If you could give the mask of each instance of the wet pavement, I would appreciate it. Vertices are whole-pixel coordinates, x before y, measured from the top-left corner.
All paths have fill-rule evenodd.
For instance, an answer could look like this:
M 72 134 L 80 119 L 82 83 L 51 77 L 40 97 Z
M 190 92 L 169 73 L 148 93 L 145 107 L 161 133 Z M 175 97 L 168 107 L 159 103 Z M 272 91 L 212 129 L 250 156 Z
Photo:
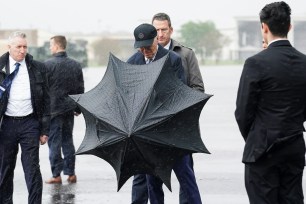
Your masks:
M 248 200 L 245 192 L 243 176 L 244 167 L 241 162 L 241 158 L 244 142 L 237 127 L 234 116 L 236 93 L 242 66 L 205 66 L 201 68 L 204 81 L 206 92 L 214 95 L 207 103 L 202 112 L 200 119 L 200 126 L 203 141 L 212 154 L 194 154 L 194 168 L 203 203 L 208 204 L 247 204 Z M 119 192 L 117 192 L 116 173 L 109 164 L 100 158 L 90 155 L 78 155 L 76 163 L 76 172 L 78 180 L 76 184 L 70 184 L 66 181 L 67 176 L 62 175 L 63 183 L 60 185 L 48 184 L 44 184 L 43 189 L 43 204 L 126 204 L 131 203 L 131 178 L 126 182 Z M 14 188 L 14 204 L 27 204 L 27 193 L 19 154 L 15 171 Z M 101 68 L 85 68 L 84 73 L 85 87 L 86 91 L 90 90 L 102 79 L 105 69 Z M 43 180 L 47 180 L 51 176 L 51 172 L 48 157 L 48 145 L 43 145 L 40 150 L 40 163 Z M 164 186 L 166 204 L 178 204 L 179 192 L 179 186 L 174 173 L 172 175 L 172 193 Z M 85 133 L 85 123 L 82 115 L 75 119 L 74 137 L 76 150 L 81 143 Z

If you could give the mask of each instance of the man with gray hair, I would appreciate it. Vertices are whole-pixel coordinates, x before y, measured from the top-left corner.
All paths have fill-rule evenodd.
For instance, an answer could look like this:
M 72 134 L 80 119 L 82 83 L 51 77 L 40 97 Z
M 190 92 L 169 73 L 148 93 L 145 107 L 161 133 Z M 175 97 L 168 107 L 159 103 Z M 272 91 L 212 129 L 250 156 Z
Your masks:
M 185 77 L 181 59 L 176 53 L 163 47 L 162 45 L 158 44 L 157 31 L 153 25 L 144 23 L 135 28 L 134 33 L 135 40 L 134 47 L 139 50 L 126 61 L 131 64 L 136 64 L 140 65 L 149 63 L 157 60 L 169 53 L 169 58 L 176 75 L 182 82 L 186 84 L 186 77 Z M 164 193 L 162 189 L 162 180 L 150 174 L 138 174 L 134 176 L 132 187 L 132 204 L 144 204 L 148 203 L 148 194 L 151 204 L 164 204 Z M 179 182 L 182 187 L 182 191 L 186 197 L 187 201 L 194 204 L 202 204 L 200 195 L 193 170 L 190 166 L 191 162 L 191 155 L 186 155 L 174 164 L 173 169 Z
M 13 184 L 14 172 L 19 145 L 21 148 L 21 159 L 25 176 L 26 183 L 29 194 L 28 199 L 28 204 L 40 204 L 42 197 L 42 178 L 39 163 L 39 144 L 44 144 L 48 141 L 50 114 L 50 102 L 48 86 L 45 67 L 41 62 L 35 61 L 31 55 L 27 53 L 27 45 L 26 34 L 18 31 L 13 33 L 9 36 L 8 47 L 8 52 L 0 57 L 0 124 L 1 122 L 0 136 L 0 204 L 13 204 Z

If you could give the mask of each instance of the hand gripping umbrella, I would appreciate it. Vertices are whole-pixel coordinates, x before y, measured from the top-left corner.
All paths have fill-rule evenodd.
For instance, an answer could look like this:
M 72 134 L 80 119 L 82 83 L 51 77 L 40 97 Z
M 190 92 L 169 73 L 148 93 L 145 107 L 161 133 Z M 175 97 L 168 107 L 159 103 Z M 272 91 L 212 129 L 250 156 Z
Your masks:
M 83 94 L 70 96 L 81 108 L 86 124 L 86 131 L 85 136 L 76 154 L 92 154 L 105 160 L 113 167 L 116 173 L 118 185 L 118 191 L 131 176 L 138 174 L 151 174 L 159 177 L 171 191 L 171 171 L 174 163 L 188 153 L 209 153 L 201 139 L 199 124 L 199 119 L 201 111 L 207 101 L 212 96 L 190 88 L 184 84 L 176 77 L 167 55 L 156 61 L 146 65 L 132 65 L 122 61 L 110 54 L 108 65 L 103 78 L 95 88 Z

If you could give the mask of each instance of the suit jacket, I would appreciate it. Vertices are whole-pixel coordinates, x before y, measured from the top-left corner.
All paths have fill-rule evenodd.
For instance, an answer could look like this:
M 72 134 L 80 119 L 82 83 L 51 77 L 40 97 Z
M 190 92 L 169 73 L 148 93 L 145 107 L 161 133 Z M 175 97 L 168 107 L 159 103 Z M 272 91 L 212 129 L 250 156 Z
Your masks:
M 174 71 L 179 79 L 186 84 L 186 83 L 183 66 L 182 67 L 182 62 L 180 56 L 178 56 L 175 52 L 167 50 L 160 45 L 158 45 L 158 49 L 154 59 L 153 61 L 155 61 L 163 57 L 167 54 L 169 53 L 169 57 Z M 139 51 L 138 51 L 127 60 L 127 63 L 141 65 L 146 64 L 145 58 L 143 54 Z
M 246 142 L 243 155 L 243 162 L 255 162 L 266 153 L 270 151 L 279 144 L 286 144 L 286 141 L 291 140 L 299 136 L 303 136 L 303 123 L 306 117 L 306 56 L 295 49 L 291 45 L 288 40 L 280 40 L 274 42 L 266 49 L 246 60 L 243 69 L 238 90 L 236 105 L 235 116 L 241 133 Z
M 188 86 L 196 89 L 203 92 L 205 91 L 204 85 L 199 66 L 198 61 L 194 52 L 192 49 L 180 44 L 180 43 L 172 39 L 171 40 L 170 50 L 172 50 L 177 53 L 178 53 L 181 58 L 186 80 Z
M 25 58 L 25 63 L 26 61 L 30 82 L 30 86 L 32 106 L 33 107 L 34 115 L 39 121 L 40 125 L 40 131 L 41 135 L 49 135 L 50 121 L 50 99 L 48 82 L 46 78 L 46 69 L 43 63 L 34 60 L 31 55 L 27 54 Z M 9 72 L 9 54 L 8 52 L 0 57 L 0 84 Z M 4 94 L 0 101 L 0 121 L 7 108 L 8 98 L 8 94 Z
M 49 59 L 45 61 L 45 65 L 47 69 L 47 73 L 49 85 L 51 100 L 51 118 L 56 117 L 56 116 L 70 111 L 74 111 L 78 113 L 81 113 L 80 109 L 78 108 L 76 104 L 69 96 L 70 95 L 80 94 L 84 93 L 84 82 L 82 68 L 80 63 L 73 59 L 68 57 L 66 52 L 60 52 L 55 54 Z

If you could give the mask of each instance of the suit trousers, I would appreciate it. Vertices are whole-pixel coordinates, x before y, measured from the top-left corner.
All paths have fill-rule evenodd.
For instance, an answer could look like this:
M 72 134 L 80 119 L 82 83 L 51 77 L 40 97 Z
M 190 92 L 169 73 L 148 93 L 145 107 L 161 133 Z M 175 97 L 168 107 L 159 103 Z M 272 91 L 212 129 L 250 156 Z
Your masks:
M 303 197 L 302 180 L 305 161 L 305 144 L 303 136 L 301 135 L 294 140 L 277 146 L 271 151 L 254 163 L 249 163 L 245 164 L 245 184 L 250 203 L 251 204 L 304 204 Z
M 50 132 L 48 141 L 49 151 L 49 157 L 53 178 L 61 175 L 62 170 L 65 175 L 75 175 L 75 149 L 73 141 L 73 133 L 74 119 L 74 115 L 72 111 L 63 114 L 59 115 L 51 119 Z M 63 152 L 63 157 L 61 156 Z
M 147 185 L 146 174 L 138 174 L 134 176 L 132 186 L 132 204 L 147 204 L 148 202 L 148 190 Z
M 132 187 L 132 204 L 147 204 L 149 195 L 148 194 L 148 188 L 147 183 L 146 174 L 139 174 L 134 176 Z M 186 195 L 185 195 L 181 186 L 180 185 L 179 198 L 179 203 L 182 204 L 188 204 L 188 200 Z M 186 168 L 188 169 L 192 168 L 191 169 L 193 172 L 193 162 L 192 155 L 190 155 L 190 162 L 189 164 L 190 166 Z M 162 188 L 160 191 L 161 197 L 165 197 L 164 196 Z
M 42 178 L 39 163 L 39 149 L 40 145 L 39 140 L 40 135 L 39 128 L 39 122 L 33 117 L 27 117 L 23 119 L 16 119 L 4 116 L 2 126 L 0 133 L 0 204 L 13 204 L 13 184 L 14 172 L 19 146 L 21 147 L 21 160 L 25 177 L 28 193 L 28 204 L 40 204 L 42 196 Z
M 200 204 L 202 203 L 199 190 L 197 185 L 196 180 L 192 166 L 192 162 L 191 158 L 192 158 L 190 154 L 184 156 L 181 160 L 177 161 L 174 166 L 173 169 L 179 182 L 181 188 L 186 201 L 183 201 L 188 203 L 189 204 Z M 148 190 L 150 202 L 152 204 L 164 204 L 164 193 L 162 187 L 162 183 L 161 179 L 151 175 L 147 175 L 147 180 Z M 182 201 L 179 202 L 182 203 Z

